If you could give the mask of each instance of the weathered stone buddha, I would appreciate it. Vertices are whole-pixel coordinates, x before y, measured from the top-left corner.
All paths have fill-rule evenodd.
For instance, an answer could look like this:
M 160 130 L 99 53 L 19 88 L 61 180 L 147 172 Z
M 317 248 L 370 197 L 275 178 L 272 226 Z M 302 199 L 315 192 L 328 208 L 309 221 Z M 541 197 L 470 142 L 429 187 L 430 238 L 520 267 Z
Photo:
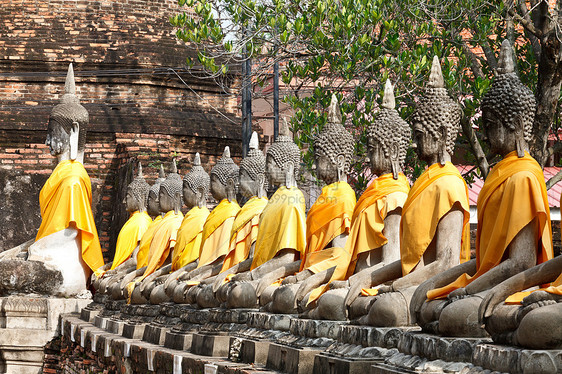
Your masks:
M 49 117 L 46 144 L 57 161 L 57 165 L 41 190 L 39 197 L 40 201 L 42 221 L 34 243 L 30 245 L 26 244 L 3 253 L 0 263 L 0 294 L 13 293 L 35 293 L 69 297 L 85 293 L 87 288 L 87 279 L 92 271 L 98 271 L 104 264 L 91 206 L 92 195 L 90 179 L 83 165 L 86 132 L 89 121 L 89 115 L 85 108 L 80 104 L 76 93 L 73 68 L 70 63 L 65 85 L 65 92 L 60 103 L 53 108 Z
M 206 206 L 207 198 L 210 187 L 210 177 L 201 165 L 200 155 L 197 153 L 194 159 L 192 169 L 183 179 L 183 196 L 184 202 L 189 210 L 185 215 L 177 234 L 177 240 L 172 255 L 171 274 L 164 274 L 155 282 L 157 283 L 150 295 L 150 302 L 153 304 L 158 304 L 162 302 L 171 300 L 173 296 L 173 289 L 177 284 L 179 275 L 191 271 L 197 267 L 197 261 L 199 257 L 204 225 L 210 213 Z
M 232 227 L 236 216 L 240 209 L 236 199 L 239 169 L 230 156 L 230 148 L 226 146 L 223 154 L 211 171 L 211 180 L 210 185 L 212 197 L 220 203 L 211 211 L 204 224 L 198 260 L 197 268 L 191 271 L 183 270 L 177 275 L 179 282 L 173 289 L 173 301 L 180 303 L 190 303 L 194 300 L 186 300 L 187 291 L 202 280 L 218 274 L 221 269 L 223 260 L 228 251 Z
M 280 186 L 270 199 L 263 211 L 259 221 L 258 232 L 250 271 L 240 272 L 227 283 L 219 288 L 216 293 L 217 298 L 229 308 L 253 308 L 257 306 L 258 299 L 264 289 L 279 279 L 296 273 L 300 266 L 300 256 L 304 253 L 306 245 L 306 229 L 304 196 L 296 185 L 296 179 L 300 162 L 300 149 L 293 141 L 285 121 L 280 129 L 280 135 L 267 151 L 266 160 L 266 167 L 269 185 Z
M 417 104 L 413 119 L 414 140 L 418 157 L 429 165 L 413 185 L 403 206 L 400 227 L 400 260 L 373 271 L 365 284 L 360 282 L 351 286 L 345 301 L 349 309 L 350 319 L 360 318 L 358 322 L 378 326 L 401 326 L 411 324 L 409 308 L 411 298 L 418 285 L 429 278 L 459 264 L 461 256 L 466 259 L 469 255 L 468 223 L 469 217 L 468 189 L 464 180 L 450 160 L 460 125 L 461 110 L 459 104 L 450 98 L 446 89 L 438 58 L 434 56 L 428 86 Z M 359 293 L 368 296 L 358 297 Z M 365 287 L 379 287 L 374 289 Z
M 161 182 L 158 198 L 161 212 L 166 212 L 161 222 L 155 231 L 150 246 L 146 268 L 142 276 L 133 283 L 142 284 L 131 292 L 133 281 L 128 285 L 128 289 L 131 303 L 145 303 L 150 294 L 150 290 L 143 292 L 145 288 L 153 286 L 153 277 L 147 278 L 164 266 L 161 273 L 169 273 L 171 267 L 171 263 L 170 255 L 175 245 L 178 231 L 184 218 L 181 209 L 183 203 L 182 194 L 183 182 L 181 177 L 177 172 L 176 162 L 174 158 L 172 165 L 172 171 L 168 175 L 165 180 Z
M 160 166 L 158 177 L 149 189 L 147 204 L 147 213 L 154 218 L 145 232 L 139 241 L 138 248 L 134 250 L 130 260 L 118 266 L 108 274 L 106 272 L 97 292 L 104 292 L 110 294 L 114 300 L 121 300 L 126 298 L 126 285 L 134 279 L 142 275 L 146 269 L 149 247 L 155 232 L 162 220 L 163 214 L 160 210 L 159 200 L 158 196 L 161 182 L 165 180 L 165 174 L 162 163 Z
M 135 250 L 138 250 L 138 245 L 142 237 L 152 222 L 152 218 L 147 214 L 147 205 L 148 195 L 150 187 L 142 175 L 142 166 L 139 161 L 138 168 L 138 175 L 127 187 L 126 197 L 123 202 L 126 210 L 130 213 L 130 217 L 122 227 L 119 233 L 115 249 L 115 253 L 113 261 L 105 265 L 102 269 L 104 272 L 100 277 L 95 279 L 93 283 L 95 290 L 103 292 L 106 290 L 107 283 L 116 272 L 116 268 L 120 266 L 125 269 L 131 269 L 136 267 L 136 255 Z M 102 286 L 101 287 L 101 283 L 106 283 Z
M 515 71 L 512 47 L 507 40 L 502 43 L 498 73 L 482 101 L 483 128 L 492 153 L 504 158 L 493 167 L 484 184 L 478 198 L 478 228 L 476 242 L 476 259 L 438 275 L 424 283 L 416 293 L 419 299 L 411 307 L 417 318 L 418 324 L 425 329 L 449 336 L 480 336 L 485 334 L 478 321 L 478 309 L 484 295 L 493 287 L 511 276 L 552 258 L 553 254 L 549 207 L 542 169 L 528 153 L 527 143 L 530 139 L 535 110 L 535 100 L 530 90 L 521 83 Z
M 265 169 L 266 159 L 263 152 L 259 150 L 258 134 L 253 132 L 250 142 L 248 155 L 240 162 L 239 181 L 240 193 L 248 199 L 236 216 L 231 230 L 229 249 L 223 263 L 219 274 L 202 281 L 198 288 L 190 290 L 191 295 L 190 299 L 194 299 L 201 308 L 214 307 L 220 304 L 214 293 L 224 282 L 228 281 L 229 274 L 250 270 L 255 244 L 257 239 L 259 218 L 268 201 L 266 194 L 267 186 Z
M 339 261 L 328 283 L 312 291 L 310 296 L 304 298 L 301 308 L 308 309 L 303 316 L 318 319 L 347 320 L 347 312 L 345 298 L 349 290 L 349 285 L 358 283 L 369 285 L 372 271 L 400 260 L 400 237 L 399 233 L 401 213 L 409 191 L 409 183 L 402 171 L 411 136 L 410 126 L 399 115 L 395 108 L 394 92 L 391 83 L 387 80 L 381 108 L 367 129 L 368 153 L 372 173 L 377 176 L 360 197 L 353 211 L 349 237 L 344 248 L 348 255 L 346 261 Z
M 297 274 L 284 279 L 280 287 L 272 286 L 265 289 L 260 298 L 260 304 L 264 305 L 264 309 L 277 313 L 296 313 L 298 304 L 313 289 L 326 282 L 331 278 L 338 263 L 348 262 L 348 254 L 344 249 L 349 233 L 353 211 L 356 202 L 355 193 L 347 181 L 347 177 L 351 164 L 354 148 L 354 140 L 350 133 L 343 127 L 340 110 L 336 96 L 333 94 L 328 113 L 328 121 L 314 140 L 313 144 L 317 177 L 326 184 L 321 193 L 308 212 L 306 223 L 306 249 Z

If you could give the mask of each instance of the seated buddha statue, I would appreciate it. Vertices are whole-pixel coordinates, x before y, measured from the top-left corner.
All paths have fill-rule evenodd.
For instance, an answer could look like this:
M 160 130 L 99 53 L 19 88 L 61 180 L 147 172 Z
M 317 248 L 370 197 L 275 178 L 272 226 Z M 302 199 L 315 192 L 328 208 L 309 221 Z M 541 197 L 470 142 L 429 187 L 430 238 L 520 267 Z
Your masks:
M 347 320 L 347 309 L 344 302 L 350 286 L 359 283 L 370 285 L 369 279 L 373 271 L 400 259 L 400 237 L 399 232 L 402 209 L 409 192 L 409 183 L 402 171 L 411 136 L 410 126 L 399 115 L 395 108 L 395 100 L 392 84 L 387 80 L 385 87 L 383 101 L 380 109 L 367 129 L 367 147 L 371 172 L 379 177 L 370 183 L 359 199 L 353 211 L 349 237 L 344 247 L 347 257 L 345 261 L 339 261 L 330 279 L 326 284 L 315 289 L 309 296 L 304 298 L 300 307 L 304 311 L 303 316 L 315 319 Z
M 416 293 L 418 298 L 412 305 L 412 311 L 416 316 L 418 324 L 424 329 L 448 336 L 485 336 L 486 332 L 481 328 L 478 318 L 478 310 L 483 297 L 496 285 L 518 273 L 552 258 L 553 254 L 549 207 L 542 168 L 528 153 L 528 142 L 531 138 L 535 109 L 535 100 L 531 91 L 521 83 L 515 71 L 512 47 L 507 40 L 502 43 L 499 59 L 498 73 L 482 101 L 482 126 L 492 154 L 501 156 L 502 160 L 494 166 L 484 183 L 477 202 L 478 222 L 476 245 L 476 259 L 429 279 Z
M 88 277 L 92 271 L 97 272 L 104 264 L 101 249 L 91 207 L 92 195 L 90 179 L 83 165 L 86 132 L 89 121 L 88 112 L 80 103 L 76 93 L 73 68 L 71 63 L 66 77 L 65 90 L 60 103 L 51 110 L 48 124 L 46 144 L 57 161 L 57 165 L 41 190 L 39 197 L 42 221 L 35 240 L 31 245 L 25 244 L 3 253 L 0 260 L 0 294 L 23 293 L 34 293 L 70 297 L 86 293 Z
M 281 283 L 280 287 L 273 285 L 265 289 L 260 298 L 260 304 L 264 306 L 264 310 L 279 313 L 296 313 L 297 305 L 311 290 L 328 281 L 332 276 L 337 264 L 348 260 L 348 254 L 344 249 L 349 233 L 353 209 L 356 202 L 355 193 L 347 181 L 347 174 L 351 165 L 354 148 L 354 139 L 341 123 L 341 113 L 336 96 L 333 94 L 328 113 L 328 120 L 326 124 L 314 139 L 313 145 L 317 178 L 326 184 L 318 198 L 308 211 L 306 222 L 306 249 L 297 274 L 285 278 Z
M 502 344 L 515 345 L 530 349 L 543 350 L 562 349 L 562 256 L 558 256 L 553 259 L 514 275 L 491 289 L 484 297 L 479 308 L 480 323 L 485 324 L 485 328 L 495 342 Z M 535 286 L 546 285 L 551 282 L 550 286 L 539 288 Z M 520 292 L 529 288 L 534 288 L 530 291 Z
M 301 157 L 300 150 L 293 140 L 288 128 L 287 121 L 283 121 L 278 137 L 268 150 L 266 156 L 266 171 L 269 185 L 279 186 L 275 193 L 270 198 L 259 219 L 258 232 L 250 271 L 238 272 L 230 281 L 219 288 L 216 293 L 217 298 L 229 308 L 255 308 L 258 304 L 258 299 L 264 289 L 276 281 L 286 276 L 295 274 L 300 269 L 300 257 L 306 246 L 306 223 L 304 197 L 296 185 L 296 180 Z
M 185 268 L 176 274 L 176 278 L 179 282 L 175 286 L 173 290 L 173 300 L 178 303 L 192 303 L 192 300 L 186 300 L 187 291 L 202 280 L 218 274 L 221 269 L 223 260 L 228 251 L 230 240 L 230 235 L 235 218 L 240 209 L 236 199 L 239 169 L 230 156 L 230 149 L 226 145 L 223 155 L 211 169 L 210 182 L 211 195 L 219 203 L 208 216 L 204 224 L 196 268 L 192 270 Z
M 93 283 L 94 287 L 97 291 L 101 291 L 101 287 L 102 280 L 107 280 L 116 273 L 116 268 L 122 265 L 123 268 L 130 268 L 136 266 L 136 253 L 132 254 L 138 249 L 138 244 L 146 231 L 152 222 L 152 218 L 147 214 L 147 205 L 148 195 L 150 187 L 142 175 L 142 166 L 139 161 L 137 177 L 127 186 L 126 195 L 124 199 L 125 208 L 130 214 L 129 218 L 122 227 L 119 233 L 115 249 L 115 253 L 113 261 L 106 264 L 102 269 L 104 272 L 101 277 L 96 277 Z M 107 288 L 103 285 L 103 292 Z
M 459 104 L 450 98 L 445 87 L 439 61 L 436 56 L 433 60 L 428 86 L 418 102 L 413 117 L 414 140 L 418 157 L 429 166 L 417 179 L 413 185 L 403 206 L 400 224 L 400 260 L 373 271 L 367 279 L 351 286 L 346 298 L 350 319 L 358 319 L 359 323 L 383 327 L 408 325 L 412 323 L 409 311 L 410 302 L 415 289 L 425 280 L 459 264 L 462 255 L 465 259 L 469 256 L 468 224 L 469 218 L 468 189 L 464 180 L 454 165 L 450 161 L 460 124 L 461 110 Z
M 152 278 L 148 278 L 163 266 L 162 273 L 169 273 L 171 265 L 170 255 L 175 245 L 178 231 L 184 218 L 181 209 L 183 204 L 182 193 L 183 184 L 181 176 L 177 172 L 176 162 L 174 158 L 172 165 L 172 170 L 160 185 L 158 199 L 161 211 L 166 212 L 163 217 L 161 222 L 155 231 L 150 246 L 147 258 L 147 264 L 143 275 L 127 285 L 127 290 L 130 297 L 130 302 L 135 304 L 146 303 L 151 291 L 148 291 L 148 296 L 143 292 L 145 287 L 152 286 Z
M 198 286 L 191 289 L 188 293 L 191 293 L 190 300 L 195 300 L 199 306 L 205 308 L 218 306 L 220 304 L 214 293 L 224 282 L 228 281 L 229 275 L 249 270 L 252 262 L 255 243 L 257 239 L 259 218 L 268 201 L 266 194 L 267 186 L 265 169 L 266 159 L 263 153 L 259 148 L 258 134 L 253 132 L 249 145 L 248 155 L 241 161 L 239 173 L 239 186 L 240 194 L 248 199 L 236 216 L 232 227 L 228 252 L 225 257 L 219 274 L 204 280 Z

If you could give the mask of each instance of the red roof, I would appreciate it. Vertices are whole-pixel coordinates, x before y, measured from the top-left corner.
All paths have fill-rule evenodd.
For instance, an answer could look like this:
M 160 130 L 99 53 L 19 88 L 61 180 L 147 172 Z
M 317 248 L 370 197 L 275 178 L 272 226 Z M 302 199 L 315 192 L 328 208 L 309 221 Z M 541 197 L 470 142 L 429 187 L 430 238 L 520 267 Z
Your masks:
M 562 181 L 560 181 L 547 191 L 549 203 L 550 207 L 560 207 L 560 199 L 562 191 Z M 480 191 L 484 182 L 481 178 L 475 178 L 474 182 L 469 187 L 469 201 L 471 206 L 476 206 L 478 194 Z M 562 168 L 560 167 L 545 167 L 544 172 L 545 182 L 547 181 L 559 172 Z M 473 169 L 473 166 L 469 165 L 455 165 L 461 174 L 464 174 Z

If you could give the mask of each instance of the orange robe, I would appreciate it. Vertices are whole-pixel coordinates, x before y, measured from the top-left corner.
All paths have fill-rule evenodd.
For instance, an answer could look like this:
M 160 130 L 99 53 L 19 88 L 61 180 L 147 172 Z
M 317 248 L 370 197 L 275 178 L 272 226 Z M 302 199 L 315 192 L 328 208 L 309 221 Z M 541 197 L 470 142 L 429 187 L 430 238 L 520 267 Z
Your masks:
M 231 202 L 227 199 L 223 199 L 212 211 L 209 215 L 204 225 L 202 237 L 202 242 L 200 251 L 198 268 L 212 263 L 220 257 L 227 254 L 229 248 L 231 231 L 236 215 L 241 209 L 236 201 Z
M 65 229 L 73 225 L 80 233 L 80 244 L 83 260 L 94 273 L 104 265 L 102 253 L 91 207 L 92 196 L 90 179 L 81 162 L 66 159 L 57 165 L 41 190 L 39 197 L 42 221 L 35 240 L 40 239 Z
M 114 259 L 112 263 L 111 270 L 115 269 L 116 267 L 120 265 L 128 259 L 129 259 L 134 250 L 137 246 L 142 237 L 152 222 L 152 220 L 146 211 L 141 212 L 136 211 L 131 214 L 129 219 L 121 228 L 117 241 Z
M 304 196 L 300 190 L 296 187 L 288 188 L 282 185 L 270 199 L 263 211 L 259 223 L 259 230 L 256 242 L 251 270 L 259 266 L 272 259 L 281 249 L 290 248 L 303 255 L 306 247 L 306 225 Z
M 153 221 L 148 228 L 145 233 L 142 237 L 139 243 L 139 250 L 137 254 L 137 269 L 147 266 L 148 262 L 148 254 L 150 249 L 150 245 L 154 236 L 154 235 L 162 221 L 162 216 L 158 215 Z
M 373 181 L 360 197 L 353 211 L 350 233 L 345 246 L 345 251 L 348 255 L 348 261 L 340 261 L 337 266 L 328 284 L 317 288 L 310 295 L 308 303 L 315 301 L 329 288 L 329 284 L 333 281 L 347 279 L 354 273 L 357 259 L 360 254 L 383 246 L 388 241 L 383 232 L 385 219 L 388 213 L 403 206 L 410 188 L 409 183 L 404 174 L 400 173 L 396 181 L 391 174 L 385 174 Z
M 200 208 L 196 206 L 187 212 L 178 231 L 176 244 L 175 244 L 172 256 L 172 271 L 175 271 L 198 259 L 203 235 L 203 230 L 204 224 L 210 213 L 206 207 Z
M 477 271 L 472 277 L 465 273 L 452 283 L 447 286 L 427 292 L 429 299 L 444 297 L 454 290 L 466 286 L 501 262 L 511 241 L 523 228 L 536 218 L 538 225 L 538 235 L 537 239 L 538 247 L 537 260 L 538 264 L 553 258 L 552 237 L 549 206 L 543 172 L 537 162 L 526 152 L 524 158 L 519 158 L 516 152 L 512 152 L 496 165 L 488 176 L 478 197 L 477 207 L 478 213 L 478 226 L 476 242 L 476 249 Z
M 224 261 L 221 271 L 225 271 L 245 260 L 249 257 L 250 251 L 252 246 L 257 239 L 259 218 L 268 201 L 267 198 L 252 197 L 249 201 L 246 202 L 237 215 L 233 224 L 230 238 L 229 251 Z
M 336 182 L 324 187 L 321 194 L 317 199 L 308 212 L 306 221 L 307 233 L 306 241 L 307 245 L 304 257 L 301 263 L 300 271 L 307 269 L 314 273 L 318 273 L 333 267 L 340 262 L 348 262 L 348 257 L 343 247 L 334 247 L 326 248 L 335 238 L 343 234 L 349 234 L 351 224 L 351 220 L 356 201 L 355 193 L 347 182 Z
M 168 211 L 165 215 L 155 233 L 150 246 L 148 257 L 148 262 L 147 267 L 142 277 L 144 279 L 158 269 L 164 264 L 170 253 L 170 249 L 174 247 L 178 231 L 183 219 L 183 215 L 180 211 L 177 214 L 173 211 Z

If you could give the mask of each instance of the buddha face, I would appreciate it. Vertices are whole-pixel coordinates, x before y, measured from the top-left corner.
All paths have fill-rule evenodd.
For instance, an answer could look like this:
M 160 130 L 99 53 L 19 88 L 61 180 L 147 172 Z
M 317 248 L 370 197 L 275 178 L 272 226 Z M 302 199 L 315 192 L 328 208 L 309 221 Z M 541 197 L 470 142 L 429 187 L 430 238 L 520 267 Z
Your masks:
M 337 164 L 333 163 L 327 155 L 325 155 L 321 152 L 315 152 L 314 158 L 316 169 L 316 173 L 317 177 L 326 183 L 329 184 L 336 182 L 338 178 L 338 168 Z
M 385 156 L 384 150 L 380 142 L 370 137 L 368 139 L 368 155 L 370 162 L 371 172 L 378 176 L 391 172 L 392 168 L 390 159 Z
M 210 184 L 211 194 L 215 200 L 219 201 L 219 202 L 227 197 L 226 186 L 222 184 L 217 175 L 212 174 L 211 176 L 211 180 Z
M 152 216 L 156 216 L 160 214 L 161 212 L 158 197 L 153 191 L 150 191 L 149 193 L 147 207 L 148 214 Z
M 141 209 L 141 205 L 137 198 L 134 195 L 131 189 L 129 187 L 127 190 L 126 196 L 124 200 L 125 208 L 128 212 L 134 212 Z
M 161 187 L 160 190 L 159 194 L 159 198 L 160 208 L 162 212 L 166 212 L 174 210 L 175 207 L 174 200 L 167 192 L 164 188 Z
M 55 121 L 51 119 L 49 121 L 46 140 L 45 143 L 50 149 L 51 156 L 56 156 L 61 154 L 70 149 L 69 138 L 69 134 L 66 133 L 62 126 L 61 126 Z
M 429 163 L 433 163 L 439 153 L 440 146 L 442 141 L 445 141 L 441 137 L 435 138 L 426 130 L 423 127 L 414 125 L 414 142 L 416 147 L 416 151 L 420 159 Z
M 191 208 L 197 205 L 197 194 L 190 188 L 188 184 L 184 181 L 183 184 L 183 197 L 185 205 L 189 208 Z
M 258 187 L 259 189 L 258 182 L 253 180 L 247 171 L 243 169 L 240 169 L 239 186 L 240 192 L 244 197 L 250 198 L 257 195 Z
M 504 156 L 512 151 L 516 150 L 515 132 L 505 127 L 499 119 L 485 111 L 483 114 L 483 128 L 485 140 L 487 141 L 490 146 L 490 152 L 494 155 L 499 155 Z
M 266 155 L 266 171 L 268 179 L 270 185 L 276 185 L 274 186 L 284 185 L 286 181 L 286 174 L 284 169 L 278 165 L 276 161 L 270 155 Z

